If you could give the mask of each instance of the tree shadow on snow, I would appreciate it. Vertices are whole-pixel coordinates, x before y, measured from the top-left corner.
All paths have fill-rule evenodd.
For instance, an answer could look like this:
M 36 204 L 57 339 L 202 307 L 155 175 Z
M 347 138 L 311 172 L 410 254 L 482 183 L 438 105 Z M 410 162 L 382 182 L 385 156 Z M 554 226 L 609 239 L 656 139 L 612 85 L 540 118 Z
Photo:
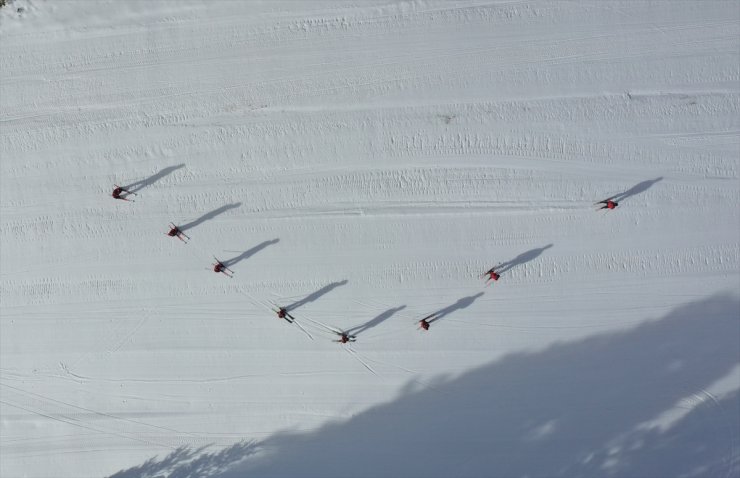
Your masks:
M 577 342 L 554 345 L 540 353 L 515 354 L 451 380 L 442 379 L 429 388 L 419 389 L 410 384 L 396 401 L 374 407 L 345 422 L 327 425 L 315 433 L 279 433 L 259 444 L 269 455 L 220 474 L 218 478 L 289 476 L 395 476 L 400 477 L 509 476 L 675 476 L 701 469 L 704 476 L 719 476 L 739 439 L 737 395 L 706 401 L 664 432 L 641 426 L 705 389 L 738 365 L 740 302 L 735 298 L 720 296 L 675 309 L 663 318 L 625 332 L 607 333 Z
M 179 226 L 179 230 L 186 231 L 195 227 L 207 221 L 212 219 L 221 214 L 231 209 L 237 208 L 241 206 L 241 202 L 237 202 L 239 203 L 228 204 L 220 207 L 210 212 L 205 214 L 197 219 L 189 223 L 184 224 Z
M 658 177 L 658 178 L 650 180 L 643 181 L 637 184 L 628 190 L 613 196 L 606 200 L 612 200 L 616 202 L 620 202 L 645 191 L 655 184 L 663 179 L 663 177 Z
M 164 177 L 181 168 L 185 167 L 185 163 L 165 168 L 151 176 L 145 179 L 127 185 L 123 188 L 133 193 L 153 184 Z
M 352 336 L 356 336 L 363 332 L 372 328 L 378 325 L 388 319 L 396 313 L 404 309 L 407 306 L 403 305 L 402 306 L 395 308 L 388 309 L 369 321 L 364 324 L 350 328 L 345 333 Z
M 160 460 L 156 457 L 152 458 L 141 465 L 117 472 L 108 478 L 200 478 L 214 476 L 253 454 L 257 451 L 254 442 L 243 441 L 217 452 L 211 453 L 205 453 L 207 446 L 192 450 L 185 447 L 178 448 Z
M 452 379 L 441 377 L 424 387 L 412 380 L 394 401 L 376 406 L 345 421 L 328 424 L 313 432 L 279 432 L 257 444 L 259 457 L 249 448 L 233 455 L 233 464 L 200 476 L 209 478 L 276 477 L 292 476 L 301 477 L 503 477 L 520 476 L 581 477 L 738 476 L 740 463 L 737 445 L 740 438 L 740 399 L 736 391 L 715 397 L 705 390 L 738 366 L 740 302 L 735 297 L 720 295 L 674 309 L 662 318 L 625 331 L 592 336 L 575 342 L 554 344 L 541 352 L 512 354 Z M 151 475 L 119 474 L 116 478 Z
M 276 239 L 265 241 L 233 258 L 220 262 L 230 268 L 243 260 L 247 259 L 261 250 L 271 245 L 275 244 L 279 242 L 278 237 Z
M 307 304 L 316 300 L 332 290 L 337 287 L 345 285 L 349 282 L 346 279 L 345 280 L 338 282 L 331 283 L 321 289 L 298 301 L 292 304 L 285 307 L 286 311 L 292 311 Z
M 518 255 L 516 258 L 498 265 L 495 269 L 497 273 L 502 274 L 519 265 L 521 265 L 531 261 L 538 257 L 546 250 L 553 247 L 553 243 L 546 246 L 530 250 Z
M 429 324 L 439 320 L 444 317 L 457 310 L 463 309 L 469 307 L 475 300 L 484 295 L 481 291 L 480 293 L 470 296 L 464 297 L 458 300 L 454 303 L 449 306 L 442 309 L 432 314 L 430 319 L 426 319 Z

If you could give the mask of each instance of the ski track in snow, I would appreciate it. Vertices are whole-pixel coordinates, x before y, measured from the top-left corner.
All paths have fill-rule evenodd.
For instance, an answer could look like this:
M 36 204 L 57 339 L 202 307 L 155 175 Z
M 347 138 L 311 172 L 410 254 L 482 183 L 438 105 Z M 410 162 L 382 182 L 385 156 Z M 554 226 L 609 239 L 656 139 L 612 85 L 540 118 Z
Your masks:
M 125 470 L 182 447 L 224 449 L 242 440 L 265 440 L 286 429 L 305 434 L 393 400 L 411 386 L 447 395 L 443 381 L 502 358 L 639 327 L 682 305 L 726 292 L 737 295 L 740 282 L 740 177 L 740 15 L 734 2 L 606 2 L 512 1 L 306 2 L 48 3 L 19 0 L 0 9 L 0 271 L 0 476 L 92 478 Z M 144 180 L 131 204 L 109 198 L 113 184 L 127 185 Z M 165 236 L 169 223 L 192 225 L 187 244 Z M 271 304 L 296 305 L 294 325 L 275 318 Z M 215 256 L 230 263 L 234 279 L 205 271 Z M 595 201 L 626 192 L 615 211 L 596 211 Z M 499 281 L 486 287 L 481 273 L 509 261 Z M 353 344 L 335 344 L 336 330 L 360 329 Z M 701 388 L 685 395 L 718 403 L 717 391 Z M 460 476 L 476 473 L 475 448 L 460 452 L 470 457 Z M 442 310 L 428 332 L 418 330 L 418 319 Z M 740 465 L 727 459 L 728 474 Z

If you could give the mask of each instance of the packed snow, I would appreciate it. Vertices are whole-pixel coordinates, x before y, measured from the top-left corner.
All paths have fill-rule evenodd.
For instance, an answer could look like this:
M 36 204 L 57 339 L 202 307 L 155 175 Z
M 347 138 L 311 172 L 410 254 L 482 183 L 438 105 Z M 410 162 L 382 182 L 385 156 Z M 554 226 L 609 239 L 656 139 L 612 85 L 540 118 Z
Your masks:
M 0 472 L 2 478 L 173 477 L 585 477 L 740 476 L 740 4 L 736 1 L 381 0 L 231 1 L 77 1 L 7 0 L 0 12 Z M 110 197 L 116 184 L 129 189 L 128 202 Z M 234 272 L 232 278 L 212 270 L 218 260 Z M 602 211 L 596 202 L 614 197 L 619 205 Z M 277 318 L 275 307 L 286 307 L 295 322 Z M 190 238 L 167 237 L 171 222 Z M 435 318 L 426 332 L 417 322 L 433 313 Z M 502 274 L 496 282 L 482 276 L 493 267 Z M 342 345 L 336 331 L 357 339 Z

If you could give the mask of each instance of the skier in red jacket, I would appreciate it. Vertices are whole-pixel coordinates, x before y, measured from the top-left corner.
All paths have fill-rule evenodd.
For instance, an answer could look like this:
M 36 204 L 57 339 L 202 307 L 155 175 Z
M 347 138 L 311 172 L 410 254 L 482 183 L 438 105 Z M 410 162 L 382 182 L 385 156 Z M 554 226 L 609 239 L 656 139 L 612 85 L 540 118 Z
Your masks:
M 616 202 L 610 199 L 608 200 L 600 201 L 600 202 L 596 204 L 603 204 L 603 205 L 600 209 L 608 209 L 612 210 L 616 208 L 619 204 Z
M 182 241 L 187 243 L 186 239 L 191 239 L 187 235 L 183 233 L 183 231 L 172 223 L 170 223 L 170 230 L 165 234 L 171 237 L 176 237 Z
M 497 282 L 501 275 L 496 272 L 495 273 L 495 268 L 496 267 L 492 268 L 483 275 L 488 277 L 486 282 L 488 283 L 492 280 Z
M 223 263 L 214 257 L 216 261 L 216 263 L 211 265 L 213 265 L 213 271 L 217 273 L 222 273 L 228 277 L 233 277 L 233 271 L 232 271 Z
M 283 319 L 290 323 L 294 323 L 295 319 L 292 315 L 290 315 L 286 308 L 282 307 L 280 307 L 275 311 L 278 317 L 278 318 Z
M 340 339 L 334 341 L 340 343 L 345 344 L 349 342 L 354 342 L 356 339 L 356 337 L 352 335 L 347 335 L 349 334 L 343 332 L 338 334 L 340 337 Z
M 112 193 L 112 197 L 115 199 L 125 200 L 127 201 L 132 201 L 124 196 L 121 196 L 123 192 L 127 195 L 133 194 L 131 192 L 122 187 L 115 185 L 115 188 Z

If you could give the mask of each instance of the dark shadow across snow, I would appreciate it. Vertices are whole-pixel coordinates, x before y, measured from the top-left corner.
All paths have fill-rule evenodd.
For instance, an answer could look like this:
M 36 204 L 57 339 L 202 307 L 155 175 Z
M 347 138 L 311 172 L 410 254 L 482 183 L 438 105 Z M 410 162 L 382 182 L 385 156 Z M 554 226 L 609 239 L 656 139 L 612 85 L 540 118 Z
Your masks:
M 296 302 L 285 307 L 286 311 L 292 311 L 318 299 L 332 290 L 337 287 L 345 285 L 349 282 L 346 279 L 345 280 L 331 283 L 316 291 L 312 293 L 306 297 Z
M 276 239 L 265 241 L 250 249 L 244 252 L 239 255 L 234 257 L 227 260 L 221 261 L 226 267 L 232 267 L 243 260 L 247 259 L 263 249 L 271 245 L 275 244 L 279 242 L 278 237 Z
M 496 266 L 495 271 L 500 274 L 504 274 L 506 272 L 519 265 L 532 261 L 537 258 L 546 250 L 554 246 L 553 244 L 549 244 L 543 247 L 532 249 L 520 254 L 513 259 Z
M 481 292 L 472 296 L 467 296 L 457 300 L 456 302 L 430 315 L 431 318 L 426 321 L 430 324 L 441 319 L 450 314 L 456 311 L 469 307 L 473 302 L 485 294 Z
M 141 465 L 117 472 L 108 478 L 202 478 L 215 476 L 256 452 L 256 448 L 253 442 L 243 441 L 217 452 L 206 452 L 208 446 L 192 450 L 185 447 L 180 447 L 160 459 L 159 457 L 152 458 Z
M 388 319 L 392 316 L 406 307 L 407 306 L 403 305 L 402 306 L 395 308 L 388 309 L 369 321 L 361 325 L 350 328 L 345 333 L 352 336 L 356 336 L 367 330 L 368 330 L 378 325 Z
M 651 180 L 642 181 L 631 188 L 625 191 L 611 197 L 607 200 L 612 200 L 616 202 L 620 202 L 625 200 L 631 197 L 644 192 L 655 184 L 663 179 L 663 177 L 659 177 Z
M 253 457 L 251 448 L 241 457 L 233 454 L 233 466 L 200 476 L 211 478 L 276 477 L 524 477 L 611 477 L 738 476 L 740 429 L 738 393 L 714 398 L 705 390 L 740 363 L 740 303 L 737 298 L 721 295 L 677 308 L 662 318 L 623 332 L 604 333 L 575 342 L 556 344 L 541 352 L 512 354 L 452 379 L 440 378 L 428 387 L 421 388 L 412 380 L 396 399 L 363 412 L 346 421 L 328 424 L 311 433 L 280 432 L 257 444 L 261 454 Z M 695 406 L 665 429 L 646 425 L 668 411 L 692 401 Z
M 241 206 L 240 202 L 237 203 L 229 204 L 220 207 L 212 211 L 207 213 L 195 220 L 185 224 L 179 226 L 179 230 L 186 231 L 195 227 L 207 221 L 212 219 L 221 214 L 222 214 L 231 209 L 237 208 Z

